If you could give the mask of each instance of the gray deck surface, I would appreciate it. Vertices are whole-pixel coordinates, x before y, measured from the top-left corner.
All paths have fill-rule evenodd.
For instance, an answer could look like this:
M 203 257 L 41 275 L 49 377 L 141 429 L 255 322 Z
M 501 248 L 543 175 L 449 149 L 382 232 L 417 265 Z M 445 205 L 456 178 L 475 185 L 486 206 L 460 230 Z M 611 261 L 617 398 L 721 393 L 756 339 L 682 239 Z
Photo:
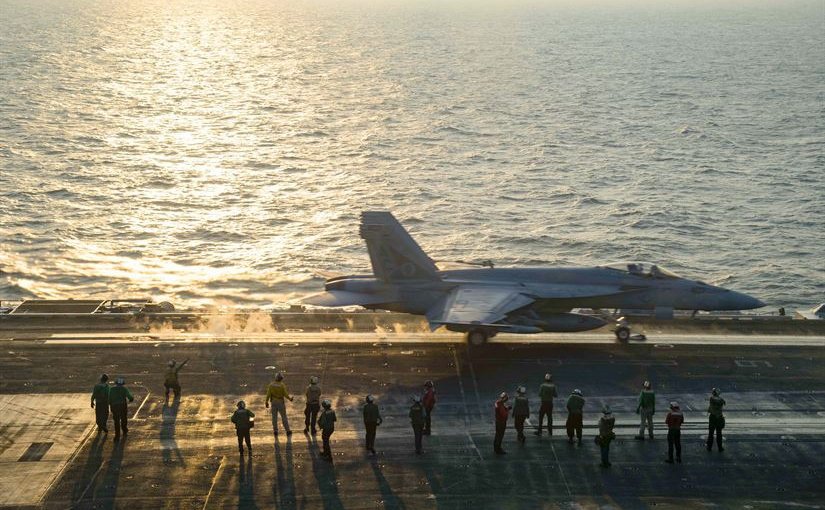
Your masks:
M 0 392 L 12 403 L 32 394 L 31 414 L 47 413 L 42 394 L 89 393 L 101 371 L 125 377 L 137 400 L 130 407 L 130 434 L 122 443 L 71 422 L 81 448 L 66 454 L 67 466 L 54 474 L 44 497 L 32 497 L 31 506 L 63 508 L 581 508 L 821 508 L 825 494 L 825 353 L 821 347 L 762 345 L 705 345 L 496 343 L 477 349 L 445 342 L 377 342 L 300 342 L 286 342 L 280 334 L 277 342 L 239 342 L 123 341 L 111 343 L 4 341 L 0 347 Z M 506 457 L 493 455 L 492 406 L 497 393 L 526 383 L 533 413 L 538 412 L 537 389 L 546 371 L 554 373 L 561 397 L 580 387 L 586 396 L 585 440 L 581 448 L 566 443 L 562 397 L 556 403 L 554 438 L 528 436 L 526 447 L 518 445 L 511 427 L 505 439 Z M 339 420 L 332 440 L 335 459 L 332 466 L 319 457 L 320 437 L 303 436 L 303 389 L 309 375 L 319 375 L 325 397 L 331 399 Z M 415 456 L 407 415 L 409 395 L 420 390 L 425 379 L 434 380 L 438 395 L 431 437 L 425 437 L 425 455 Z M 275 366 L 284 371 L 296 402 L 287 405 L 294 435 L 273 440 L 271 423 L 264 407 L 264 391 Z M 728 403 L 725 453 L 704 450 L 706 399 L 712 386 L 720 386 Z M 52 427 L 20 440 L 0 416 L 0 453 L 6 452 L 0 471 L 16 469 L 12 449 L 25 452 L 32 442 L 71 441 L 56 415 Z M 643 379 L 651 379 L 657 392 L 657 440 L 640 442 L 632 439 L 637 430 L 636 397 Z M 664 421 L 667 400 L 679 400 L 688 418 L 683 432 L 684 464 L 667 466 Z M 240 397 L 257 416 L 251 460 L 240 459 L 229 415 Z M 593 438 L 601 404 L 610 403 L 617 418 L 617 439 L 611 447 L 612 468 L 601 469 Z M 376 395 L 385 422 L 378 430 L 375 459 L 364 453 L 360 405 L 367 392 Z M 164 407 L 162 383 L 166 360 L 192 358 L 181 374 L 183 397 L 178 406 Z

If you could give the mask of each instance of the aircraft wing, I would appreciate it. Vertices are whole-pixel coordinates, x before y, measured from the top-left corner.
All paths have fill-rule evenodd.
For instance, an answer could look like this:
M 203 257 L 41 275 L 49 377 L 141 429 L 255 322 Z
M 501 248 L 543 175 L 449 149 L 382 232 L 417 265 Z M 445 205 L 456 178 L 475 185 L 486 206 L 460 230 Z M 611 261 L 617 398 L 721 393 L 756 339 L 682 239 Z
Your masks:
M 523 293 L 523 288 L 511 286 L 495 286 L 473 285 L 464 284 L 458 286 L 429 310 L 426 315 L 432 329 L 436 329 L 440 325 L 494 324 L 504 318 L 510 312 L 528 305 L 535 299 Z

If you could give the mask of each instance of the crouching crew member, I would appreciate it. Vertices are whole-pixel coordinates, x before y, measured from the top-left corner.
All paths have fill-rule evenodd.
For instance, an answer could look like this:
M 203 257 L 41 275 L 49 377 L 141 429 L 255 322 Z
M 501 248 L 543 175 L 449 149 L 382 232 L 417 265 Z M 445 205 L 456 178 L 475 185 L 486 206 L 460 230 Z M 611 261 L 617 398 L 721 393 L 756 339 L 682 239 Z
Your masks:
M 707 412 L 709 413 L 709 431 L 706 446 L 708 451 L 712 451 L 713 439 L 715 433 L 717 447 L 719 452 L 725 451 L 722 445 L 722 431 L 725 425 L 725 418 L 723 414 L 723 408 L 726 404 L 725 400 L 719 395 L 721 391 L 717 388 L 712 388 L 712 394 L 709 399 L 709 404 Z
M 235 425 L 238 442 L 239 451 L 242 456 L 244 452 L 243 441 L 247 442 L 246 443 L 250 458 L 252 454 L 251 441 L 251 436 L 250 432 L 254 425 L 254 413 L 246 409 L 246 405 L 244 401 L 239 401 L 236 409 L 231 418 L 232 423 Z
M 548 373 L 544 375 L 544 381 L 541 385 L 539 391 L 539 395 L 541 402 L 539 413 L 539 419 L 538 428 L 534 435 L 541 436 L 543 420 L 546 415 L 547 419 L 547 427 L 549 435 L 553 436 L 553 398 L 557 397 L 556 385 L 553 382 L 552 374 Z
M 502 447 L 502 443 L 505 432 L 510 409 L 512 407 L 507 404 L 509 397 L 506 392 L 502 392 L 496 401 L 494 406 L 495 422 L 494 452 L 499 455 L 507 453 Z
M 636 412 L 640 415 L 640 425 L 639 432 L 635 439 L 640 440 L 644 440 L 644 436 L 645 428 L 647 427 L 650 440 L 654 438 L 653 431 L 653 416 L 655 412 L 655 394 L 649 381 L 645 381 L 641 392 L 640 393 Z
M 566 425 L 568 441 L 571 445 L 573 442 L 574 432 L 578 440 L 578 445 L 581 445 L 583 424 L 583 408 L 586 400 L 583 398 L 582 391 L 578 389 L 574 389 L 572 393 L 569 397 L 566 405 L 568 412 L 568 416 Z
M 94 386 L 91 398 L 91 407 L 95 409 L 96 421 L 98 432 L 108 433 L 107 424 L 109 413 L 109 387 L 107 374 L 102 374 L 100 378 L 100 382 Z
M 684 421 L 684 417 L 677 402 L 670 402 L 670 410 L 665 420 L 668 430 L 668 457 L 665 462 L 673 464 L 674 460 L 674 447 L 676 452 L 676 462 L 682 463 L 681 450 L 681 427 Z
M 615 419 L 609 406 L 605 405 L 603 409 L 603 414 L 598 423 L 599 429 L 599 434 L 596 438 L 601 450 L 601 467 L 610 467 L 609 454 L 610 443 L 615 439 L 615 434 L 613 431 L 615 424 Z
M 324 400 L 322 403 L 323 410 L 320 415 L 318 421 L 318 425 L 322 431 L 323 450 L 321 456 L 332 462 L 332 457 L 330 445 L 330 438 L 334 431 L 334 425 L 337 420 L 335 413 L 331 408 L 331 400 Z
M 118 441 L 122 432 L 124 436 L 128 434 L 127 415 L 127 402 L 133 402 L 134 398 L 129 389 L 125 387 L 125 379 L 119 376 L 116 380 L 116 385 L 109 390 L 109 402 L 114 422 L 115 434 L 114 440 Z
M 529 406 L 528 399 L 526 395 L 526 389 L 523 385 L 517 388 L 517 394 L 514 401 L 513 410 L 514 423 L 517 434 L 518 441 L 524 444 L 526 439 L 524 432 L 524 422 L 529 416 Z
M 363 416 L 366 433 L 366 449 L 375 455 L 375 451 L 374 446 L 377 428 L 382 422 L 378 406 L 374 402 L 374 397 L 371 395 L 366 395 L 365 404 L 363 408 Z
M 165 388 L 165 400 L 168 405 L 170 389 L 174 394 L 174 400 L 178 401 L 180 397 L 181 389 L 178 376 L 179 371 L 190 361 L 188 359 L 177 365 L 176 360 L 170 360 L 168 363 L 168 367 L 165 376 L 164 386 Z

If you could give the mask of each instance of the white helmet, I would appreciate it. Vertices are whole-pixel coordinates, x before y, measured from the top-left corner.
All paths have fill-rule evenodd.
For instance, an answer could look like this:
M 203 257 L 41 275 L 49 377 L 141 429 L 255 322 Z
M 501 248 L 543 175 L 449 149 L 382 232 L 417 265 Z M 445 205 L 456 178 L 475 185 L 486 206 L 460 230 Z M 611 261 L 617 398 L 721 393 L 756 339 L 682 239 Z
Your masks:
M 575 394 L 579 396 L 582 396 L 582 391 L 579 389 L 574 389 L 573 392 L 573 394 Z
M 552 381 L 552 374 L 548 373 L 546 373 L 544 377 L 544 380 L 548 382 Z
M 509 397 L 507 393 L 506 392 L 502 392 L 499 397 L 500 400 L 505 401 L 509 399 Z
M 174 367 L 176 365 L 176 361 L 175 360 L 171 360 L 168 362 L 168 366 L 170 367 Z
M 368 395 L 367 395 L 365 399 L 367 403 L 373 403 L 374 401 L 374 396 L 370 394 Z
M 322 406 L 326 409 L 332 408 L 331 407 L 331 401 L 327 399 L 326 399 L 322 401 Z
M 519 386 L 516 390 L 518 394 L 523 395 L 526 393 L 526 388 L 523 386 Z

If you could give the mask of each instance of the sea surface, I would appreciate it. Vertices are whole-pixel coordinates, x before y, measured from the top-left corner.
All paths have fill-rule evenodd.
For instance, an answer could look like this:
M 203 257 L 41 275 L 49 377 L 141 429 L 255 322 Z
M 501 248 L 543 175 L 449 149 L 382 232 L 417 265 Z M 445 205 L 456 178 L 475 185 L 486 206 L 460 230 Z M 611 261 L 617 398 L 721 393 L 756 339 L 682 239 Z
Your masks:
M 492 260 L 498 265 L 595 265 L 624 260 L 652 260 L 681 274 L 752 294 L 776 306 L 807 308 L 825 300 L 825 1 L 606 1 L 300 0 L 194 1 L 181 0 L 0 0 L 0 299 L 80 297 L 152 297 L 183 305 L 273 307 L 321 289 L 323 281 L 314 271 L 365 272 L 370 264 L 357 227 L 361 210 L 392 210 L 434 260 Z

